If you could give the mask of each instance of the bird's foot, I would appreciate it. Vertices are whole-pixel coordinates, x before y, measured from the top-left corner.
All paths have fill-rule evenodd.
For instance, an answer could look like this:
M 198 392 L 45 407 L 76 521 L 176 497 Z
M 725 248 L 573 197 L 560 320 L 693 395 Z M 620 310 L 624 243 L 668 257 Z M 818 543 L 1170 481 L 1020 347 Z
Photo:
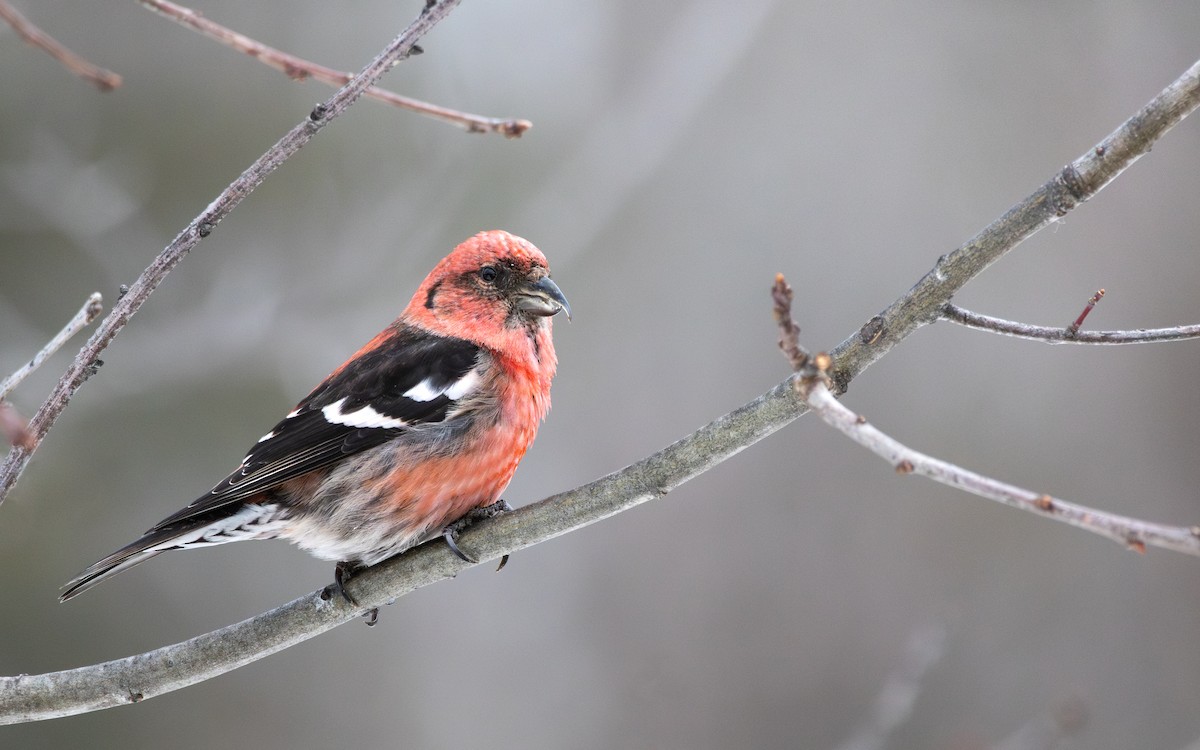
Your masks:
M 464 562 L 474 564 L 478 561 L 465 554 L 457 545 L 456 540 L 460 533 L 477 521 L 497 516 L 503 513 L 514 510 L 505 500 L 500 499 L 490 505 L 474 508 L 457 520 L 449 524 L 443 528 L 442 535 L 451 551 Z M 507 564 L 509 557 L 506 553 L 501 559 L 496 571 L 501 570 Z
M 336 564 L 335 569 L 334 583 L 327 587 L 322 593 L 322 598 L 327 601 L 335 595 L 339 595 L 353 607 L 359 607 L 358 601 L 345 589 L 345 584 L 357 573 L 366 567 L 360 564 L 346 561 L 341 561 Z M 367 619 L 366 625 L 372 627 L 378 622 L 378 608 L 373 608 L 363 613 L 363 617 Z

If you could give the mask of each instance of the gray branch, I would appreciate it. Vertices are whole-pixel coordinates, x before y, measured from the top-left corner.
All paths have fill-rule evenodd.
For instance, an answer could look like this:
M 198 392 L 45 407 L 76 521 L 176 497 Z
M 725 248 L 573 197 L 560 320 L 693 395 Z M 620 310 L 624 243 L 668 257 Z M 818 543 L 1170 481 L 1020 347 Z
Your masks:
M 807 402 L 823 421 L 886 460 L 901 474 L 917 474 L 951 487 L 1090 531 L 1141 552 L 1149 545 L 1200 557 L 1200 526 L 1185 527 L 1160 524 L 1120 515 L 1073 503 L 999 481 L 917 451 L 890 437 L 839 402 L 820 379 L 802 381 Z
M 911 290 L 835 349 L 833 375 L 839 389 L 915 330 L 938 319 L 946 301 L 969 280 L 1029 236 L 1088 199 L 1145 152 L 1162 135 L 1200 104 L 1200 66 L 1199 62 L 1116 131 L 958 249 L 943 257 Z M 359 614 L 337 598 L 325 602 L 317 592 L 256 617 L 173 646 L 107 663 L 43 675 L 0 678 L 0 722 L 11 723 L 68 715 L 146 699 L 227 672 L 349 621 Z M 806 411 L 789 378 L 752 402 L 724 416 L 657 453 L 613 474 L 470 528 L 458 541 L 464 551 L 484 563 L 587 525 L 664 494 L 796 419 Z M 470 566 L 456 558 L 444 545 L 434 541 L 361 573 L 348 587 L 363 608 L 379 607 L 417 588 L 452 576 Z
M 157 257 L 113 307 L 28 424 L 30 439 L 27 444 L 12 447 L 0 468 L 0 505 L 11 490 L 43 438 L 79 388 L 95 370 L 101 353 L 145 302 L 171 270 L 271 173 L 311 140 L 321 129 L 350 106 L 397 62 L 409 56 L 417 40 L 459 4 L 460 0 L 438 0 L 429 6 L 362 71 L 327 101 L 316 106 L 312 112 L 258 159 L 211 202 Z
M 927 673 L 942 657 L 945 649 L 946 629 L 941 623 L 920 628 L 910 636 L 901 664 L 888 676 L 877 696 L 871 710 L 849 739 L 838 746 L 836 750 L 885 750 L 891 737 L 909 720 L 923 687 L 923 681 Z
M 1100 331 L 1079 331 L 1072 333 L 1068 327 L 1058 328 L 1040 326 L 984 315 L 948 303 L 942 308 L 941 319 L 975 329 L 1003 335 L 1054 344 L 1123 345 L 1187 340 L 1200 338 L 1200 325 L 1196 324 L 1153 329 L 1143 329 Z
M 102 297 L 98 292 L 92 294 L 71 320 L 28 362 L 0 383 L 0 400 L 4 399 L 29 375 L 33 372 L 48 358 L 58 351 L 71 338 L 96 319 L 103 310 Z
M 843 391 L 849 382 L 912 332 L 937 320 L 945 304 L 970 280 L 1031 235 L 1058 220 L 1092 196 L 1150 150 L 1151 144 L 1200 105 L 1200 62 L 1196 63 L 1115 131 L 957 249 L 942 257 L 910 290 L 831 352 L 834 358 L 833 380 L 838 390 Z

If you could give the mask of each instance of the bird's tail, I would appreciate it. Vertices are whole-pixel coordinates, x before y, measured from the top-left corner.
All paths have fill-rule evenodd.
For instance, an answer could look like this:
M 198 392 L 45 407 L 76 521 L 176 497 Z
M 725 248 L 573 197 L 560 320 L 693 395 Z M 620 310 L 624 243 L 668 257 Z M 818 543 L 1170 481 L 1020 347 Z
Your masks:
M 225 509 L 152 529 L 137 540 L 91 565 L 63 587 L 59 601 L 64 602 L 84 592 L 101 582 L 165 551 L 215 545 L 247 539 L 275 538 L 287 519 L 278 504 L 248 504 L 232 509 Z
M 91 588 L 107 578 L 117 574 L 176 546 L 175 538 L 179 533 L 169 534 L 165 530 L 148 534 L 91 565 L 63 587 L 59 601 L 64 602 Z

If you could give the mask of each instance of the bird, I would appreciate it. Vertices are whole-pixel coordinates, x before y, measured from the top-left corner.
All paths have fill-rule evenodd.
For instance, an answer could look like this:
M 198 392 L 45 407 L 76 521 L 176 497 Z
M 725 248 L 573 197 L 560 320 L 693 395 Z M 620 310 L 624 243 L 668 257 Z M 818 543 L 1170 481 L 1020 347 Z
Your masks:
M 473 520 L 510 509 L 501 497 L 550 408 L 550 389 L 558 364 L 552 338 L 552 317 L 562 311 L 570 320 L 570 304 L 551 276 L 545 255 L 528 241 L 499 229 L 469 237 L 438 263 L 419 286 L 401 315 L 336 369 L 249 449 L 238 468 L 205 494 L 153 526 L 138 539 L 93 564 L 64 586 L 59 600 L 65 602 L 109 578 L 162 553 L 252 539 L 286 539 L 319 559 L 336 561 L 333 589 L 355 605 L 343 585 L 358 571 L 399 554 L 441 532 L 455 553 L 473 563 L 454 544 L 457 533 Z

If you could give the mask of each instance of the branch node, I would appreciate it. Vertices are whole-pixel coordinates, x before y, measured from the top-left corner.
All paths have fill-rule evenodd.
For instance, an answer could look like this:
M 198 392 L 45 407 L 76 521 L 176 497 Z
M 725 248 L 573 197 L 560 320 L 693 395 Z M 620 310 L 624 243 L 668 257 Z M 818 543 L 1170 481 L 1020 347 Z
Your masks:
M 288 78 L 294 81 L 302 81 L 307 80 L 310 76 L 310 72 L 307 70 L 290 62 L 286 61 L 283 64 L 283 72 Z M 256 57 L 258 56 L 254 53 L 249 53 Z
M 867 345 L 872 345 L 879 341 L 885 331 L 885 323 L 882 316 L 876 315 L 864 324 L 859 332 L 859 337 L 862 342 Z
M 805 368 L 809 360 L 808 352 L 799 343 L 799 336 L 801 329 L 792 316 L 793 291 L 782 273 L 777 273 L 771 291 L 773 303 L 773 316 L 780 330 L 778 345 L 791 365 L 794 372 L 799 372 Z
M 273 48 L 206 18 L 201 13 L 167 0 L 139 0 L 142 5 L 173 21 L 235 50 L 241 52 L 278 71 L 295 81 L 311 79 L 336 87 L 344 86 L 355 78 L 353 74 L 335 70 Z M 458 111 L 403 96 L 372 85 L 361 92 L 365 96 L 462 127 L 468 132 L 497 132 L 508 138 L 518 137 L 530 127 L 528 121 L 495 119 Z M 404 51 L 396 50 L 398 57 L 387 63 L 388 68 L 394 67 L 401 59 L 421 54 L 423 50 L 420 45 L 410 43 Z M 317 120 L 310 120 L 306 125 L 310 134 L 315 132 L 313 124 Z M 421 17 L 427 16 L 430 10 L 421 12 Z M 428 9 L 438 7 L 435 1 Z
M 85 310 L 84 321 L 85 325 L 94 322 L 103 312 L 103 302 L 102 297 L 98 292 L 92 294 L 86 304 Z
M 28 423 L 11 404 L 0 400 L 0 432 L 9 444 L 31 451 L 37 446 L 37 439 L 28 428 Z
M 1057 180 L 1069 193 L 1072 200 L 1062 200 L 1055 203 L 1056 216 L 1063 216 L 1081 202 L 1085 201 L 1089 194 L 1082 176 L 1073 164 L 1068 164 L 1061 171 Z
M 898 475 L 907 475 L 912 473 L 915 469 L 914 463 L 907 459 L 903 459 L 894 466 L 895 470 Z
M 528 130 L 533 126 L 529 120 L 519 119 L 503 121 L 498 125 L 501 133 L 507 138 L 512 139 L 519 138 Z
M 1136 532 L 1131 532 L 1127 538 L 1126 542 L 1128 548 L 1142 555 L 1146 554 L 1146 545 L 1145 543 Z
M 29 21 L 5 0 L 0 0 L 0 18 L 7 22 L 22 39 L 29 44 L 44 50 L 60 62 L 69 71 L 87 81 L 103 92 L 112 91 L 123 83 L 120 75 L 95 65 L 67 48 L 44 31 Z
M 1042 494 L 1034 503 L 1035 507 L 1044 512 L 1052 513 L 1055 509 L 1052 497 L 1046 494 Z
M 97 291 L 89 296 L 84 305 L 58 334 L 53 337 L 29 362 L 0 383 L 0 400 L 2 400 L 49 357 L 56 352 L 73 336 L 96 319 L 103 311 L 103 298 Z M 4 493 L 0 493 L 1 500 Z
M 1084 309 L 1073 323 L 1067 327 L 1066 332 L 1068 337 L 1075 337 L 1078 333 L 1082 324 L 1086 318 L 1091 312 L 1099 301 L 1105 296 L 1107 290 L 1100 288 L 1088 301 Z

